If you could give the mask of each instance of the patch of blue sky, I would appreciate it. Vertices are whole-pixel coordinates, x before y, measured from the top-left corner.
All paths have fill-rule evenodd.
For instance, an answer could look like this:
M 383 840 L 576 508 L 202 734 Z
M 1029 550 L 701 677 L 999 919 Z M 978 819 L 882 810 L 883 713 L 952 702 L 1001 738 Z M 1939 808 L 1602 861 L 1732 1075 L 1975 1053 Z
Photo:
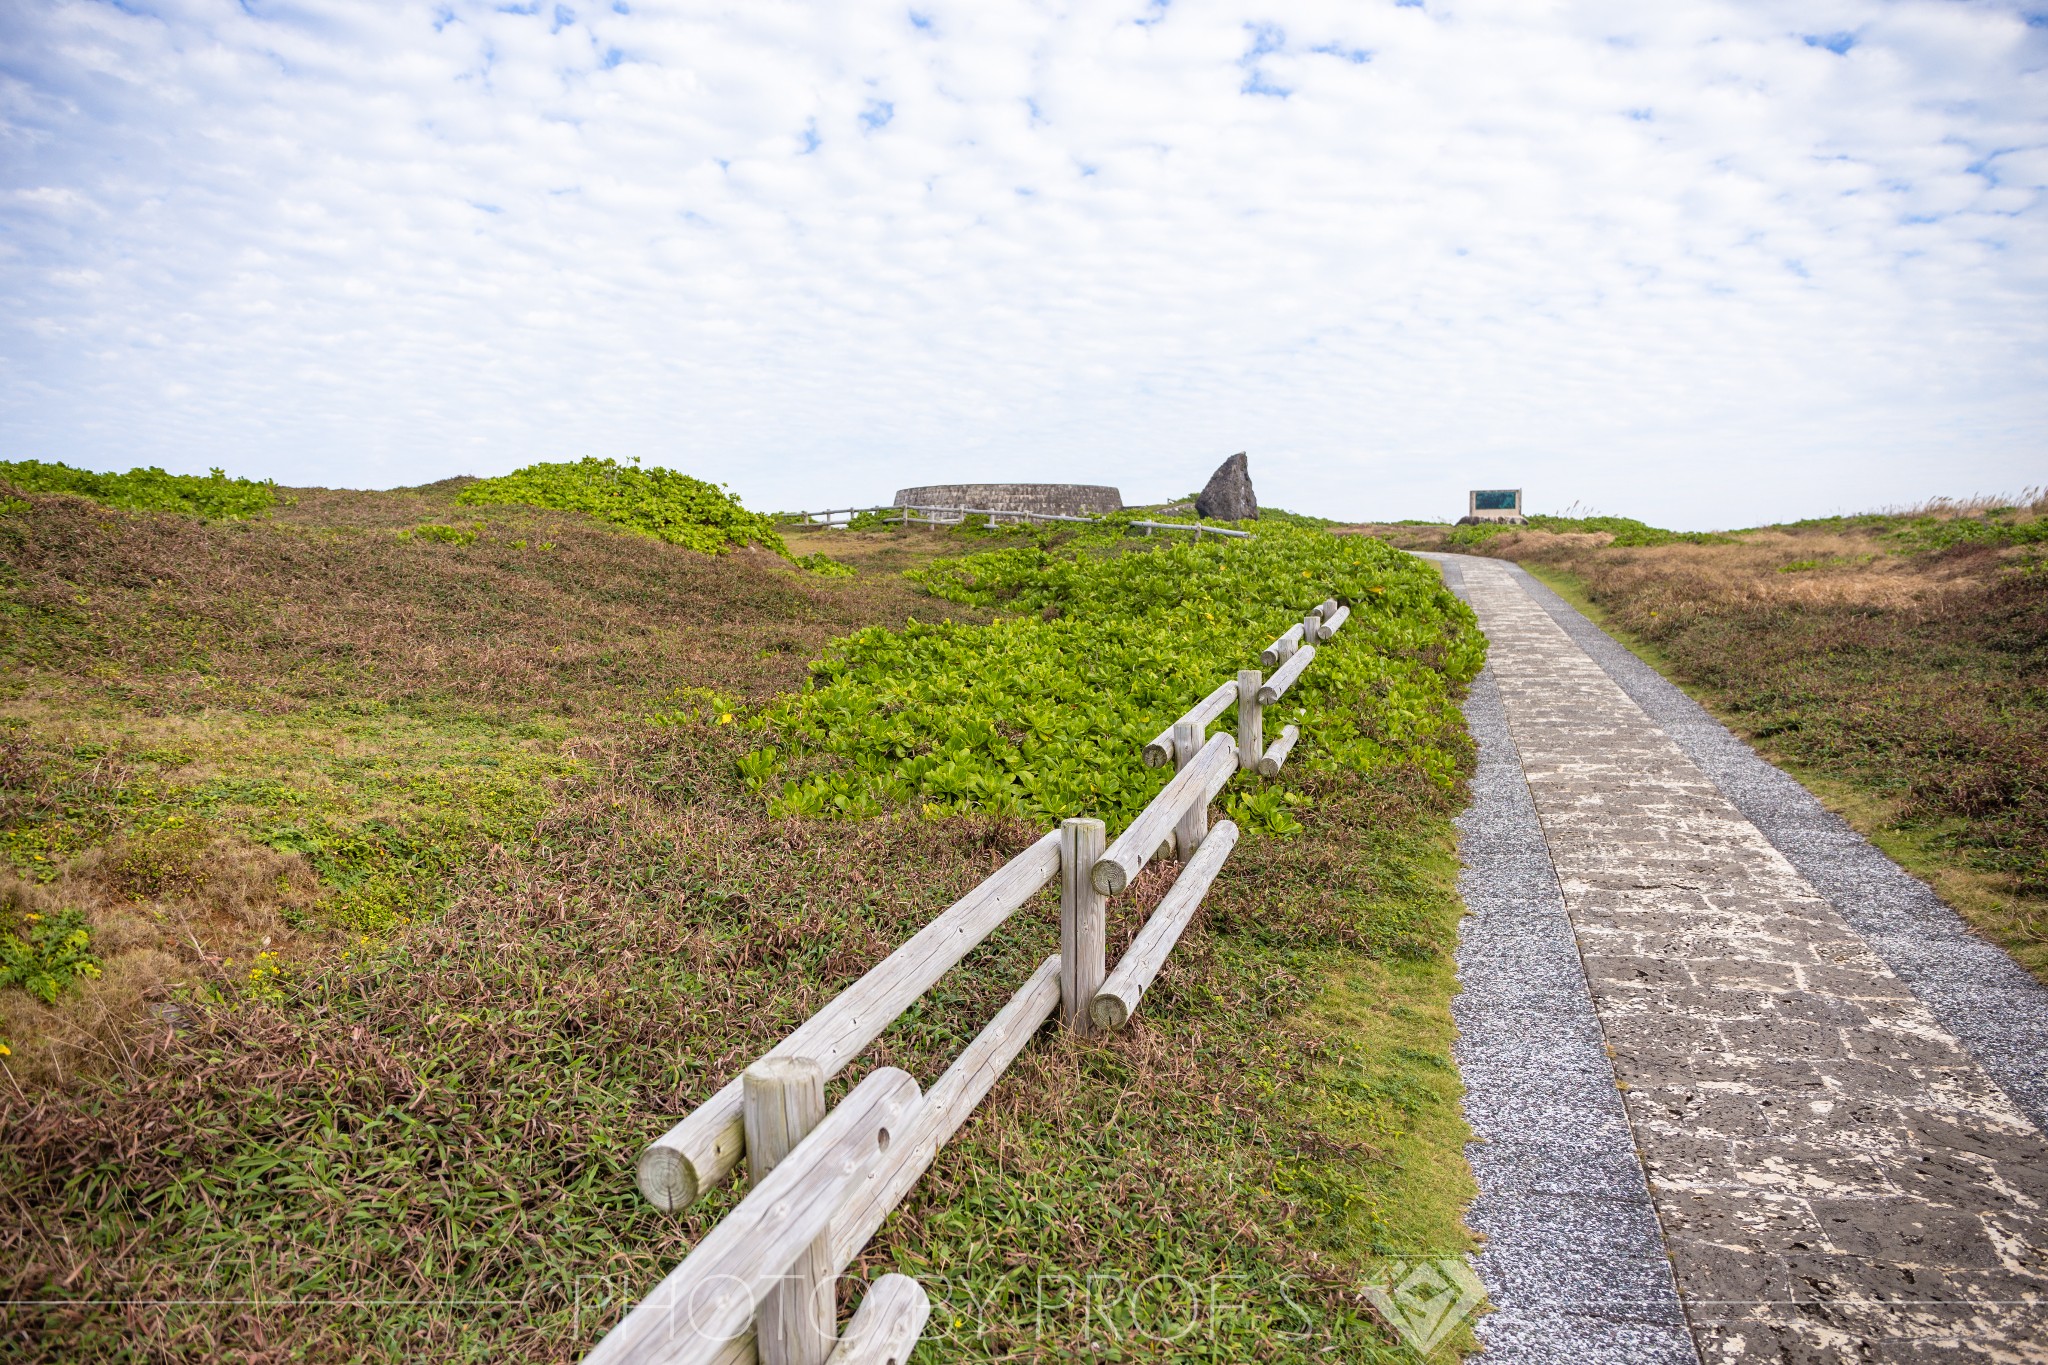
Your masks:
M 1250 65 L 1263 56 L 1284 51 L 1286 44 L 1285 29 L 1279 25 L 1265 22 L 1247 22 L 1243 26 L 1251 36 L 1251 44 L 1239 60 L 1239 65 Z
M 935 21 L 932 16 L 911 9 L 908 13 L 908 20 L 913 28 L 923 31 L 933 31 Z
M 878 130 L 888 125 L 894 118 L 894 107 L 892 102 L 876 99 L 870 101 L 858 116 L 859 122 L 870 132 Z
M 550 33 L 559 33 L 563 28 L 573 26 L 576 18 L 574 11 L 565 5 L 557 4 L 554 9 Z
M 800 135 L 803 144 L 798 155 L 808 155 L 816 152 L 821 145 L 821 138 L 818 132 L 816 123 L 813 119 L 802 131 Z
M 1280 25 L 1262 22 L 1247 22 L 1243 26 L 1250 35 L 1250 44 L 1236 62 L 1248 72 L 1240 93 L 1285 99 L 1293 93 L 1290 88 L 1279 85 L 1259 69 L 1258 63 L 1264 57 L 1283 52 L 1286 47 L 1286 33 Z
M 1830 34 L 1802 34 L 1802 41 L 1809 47 L 1822 48 L 1839 55 L 1845 54 L 1856 45 L 1857 38 L 1854 33 L 1844 31 Z
M 1347 47 L 1341 44 L 1332 42 L 1312 46 L 1309 50 L 1314 54 L 1333 56 L 1351 64 L 1360 65 L 1367 63 L 1372 59 L 1373 53 L 1368 49 Z
M 1148 27 L 1164 22 L 1171 5 L 1171 0 L 1149 0 L 1145 11 L 1133 21 L 1136 26 Z

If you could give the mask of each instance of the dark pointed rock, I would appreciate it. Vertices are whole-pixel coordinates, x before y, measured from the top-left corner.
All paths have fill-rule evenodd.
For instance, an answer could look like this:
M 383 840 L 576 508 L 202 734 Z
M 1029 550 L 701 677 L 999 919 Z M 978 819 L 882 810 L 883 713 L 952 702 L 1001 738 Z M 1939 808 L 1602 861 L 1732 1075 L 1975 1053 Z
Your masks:
M 1232 456 L 1217 468 L 1196 500 L 1196 511 L 1204 518 L 1234 521 L 1256 519 L 1259 515 L 1257 502 L 1248 471 L 1246 454 L 1241 452 Z

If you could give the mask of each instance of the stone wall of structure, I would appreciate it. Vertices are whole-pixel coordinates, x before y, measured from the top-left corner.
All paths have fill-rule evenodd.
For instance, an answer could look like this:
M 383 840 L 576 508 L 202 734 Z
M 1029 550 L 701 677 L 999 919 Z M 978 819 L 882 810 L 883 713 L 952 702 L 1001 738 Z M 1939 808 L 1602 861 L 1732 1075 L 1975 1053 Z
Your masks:
M 1119 490 L 1111 486 L 1005 483 L 920 486 L 898 490 L 892 505 L 902 507 L 967 508 L 1077 516 L 1101 515 L 1123 509 Z

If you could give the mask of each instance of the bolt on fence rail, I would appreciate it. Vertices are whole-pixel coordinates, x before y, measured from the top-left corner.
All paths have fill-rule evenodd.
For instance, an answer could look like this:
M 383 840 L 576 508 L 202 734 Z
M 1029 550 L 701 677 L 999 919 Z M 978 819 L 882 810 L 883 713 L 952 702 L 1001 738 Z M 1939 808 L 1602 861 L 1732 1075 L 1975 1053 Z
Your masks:
M 1350 616 L 1333 598 L 1313 609 L 1261 656 L 1282 666 L 1269 679 L 1248 668 L 1204 697 L 1144 748 L 1148 767 L 1174 761 L 1177 773 L 1112 844 L 1101 820 L 1069 818 L 977 885 L 642 1152 L 635 1175 L 643 1196 L 663 1210 L 686 1209 L 745 1160 L 752 1187 L 685 1259 L 588 1354 L 585 1365 L 862 1365 L 904 1361 L 931 1312 L 925 1291 L 912 1278 L 892 1273 L 872 1283 L 843 1335 L 836 1332 L 833 1286 L 959 1127 L 1050 1017 L 1082 1035 L 1119 1029 L 1134 1015 L 1239 839 L 1232 821 L 1208 825 L 1208 806 L 1239 771 L 1276 776 L 1300 737 L 1291 724 L 1270 747 L 1264 742 L 1263 709 L 1282 697 Z M 828 1112 L 822 1087 L 969 952 L 1057 877 L 1061 950 L 1028 978 L 926 1093 L 901 1070 L 880 1068 Z M 1176 880 L 1112 971 L 1105 964 L 1107 906 L 1154 857 L 1180 859 Z M 1201 737 L 1236 701 L 1236 733 Z

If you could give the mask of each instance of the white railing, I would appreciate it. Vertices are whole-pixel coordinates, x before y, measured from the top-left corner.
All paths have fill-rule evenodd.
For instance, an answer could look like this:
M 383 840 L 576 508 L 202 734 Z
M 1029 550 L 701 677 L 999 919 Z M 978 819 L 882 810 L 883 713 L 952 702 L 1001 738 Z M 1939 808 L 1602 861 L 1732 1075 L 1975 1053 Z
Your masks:
M 1267 746 L 1262 712 L 1286 693 L 1350 615 L 1333 598 L 1311 611 L 1261 655 L 1273 675 L 1246 668 L 1186 712 L 1143 749 L 1148 767 L 1174 762 L 1177 774 L 1111 844 L 1099 819 L 1067 819 L 962 897 L 642 1152 L 636 1169 L 640 1192 L 665 1211 L 687 1208 L 746 1161 L 752 1187 L 685 1259 L 588 1354 L 585 1365 L 745 1365 L 851 1365 L 905 1360 L 931 1310 L 924 1290 L 907 1276 L 878 1278 L 842 1335 L 836 1331 L 833 1285 L 1049 1017 L 1082 1035 L 1119 1029 L 1133 1016 L 1240 837 L 1231 820 L 1208 826 L 1209 804 L 1239 771 L 1276 776 L 1299 738 L 1293 725 Z M 1041 965 L 926 1092 L 893 1067 L 873 1071 L 828 1113 L 823 1087 L 948 971 L 1057 877 L 1061 952 Z M 1112 972 L 1106 965 L 1107 905 L 1151 860 L 1174 854 L 1182 861 L 1175 881 Z M 1235 701 L 1236 734 L 1202 735 Z
M 1013 522 L 1044 522 L 1094 524 L 1105 518 L 1002 509 L 957 507 L 879 506 L 781 514 L 780 525 L 822 528 L 840 526 L 865 513 L 892 513 L 883 519 L 890 524 L 935 528 L 961 526 L 969 516 L 987 517 L 991 525 Z M 1127 523 L 1134 529 L 1143 529 L 1148 536 L 1158 531 L 1190 532 L 1198 540 L 1207 535 L 1228 538 L 1251 538 L 1251 532 L 1192 523 L 1143 520 Z

